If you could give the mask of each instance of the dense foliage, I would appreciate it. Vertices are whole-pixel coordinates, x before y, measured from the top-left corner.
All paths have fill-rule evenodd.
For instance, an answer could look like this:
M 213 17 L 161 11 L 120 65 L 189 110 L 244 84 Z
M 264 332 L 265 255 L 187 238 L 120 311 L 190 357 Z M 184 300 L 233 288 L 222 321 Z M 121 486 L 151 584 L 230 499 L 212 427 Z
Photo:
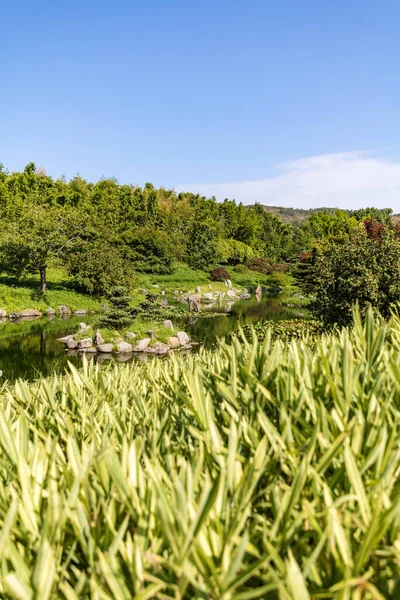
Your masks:
M 314 311 L 321 318 L 328 322 L 342 324 L 348 323 L 351 319 L 353 304 L 357 302 L 363 316 L 370 305 L 385 316 L 389 316 L 391 307 L 400 300 L 400 245 L 392 229 L 381 224 L 377 221 L 367 219 L 362 226 L 354 229 L 348 236 L 324 241 L 309 258 L 310 262 L 308 271 L 304 269 L 308 262 L 303 263 L 303 270 L 296 272 L 302 276 L 307 288 L 315 294 Z
M 0 597 L 5 600 L 151 599 L 270 600 L 309 600 L 313 598 L 378 600 L 400 597 L 399 551 L 400 539 L 399 500 L 400 480 L 399 379 L 400 322 L 375 323 L 370 312 L 363 328 L 358 318 L 351 332 L 323 336 L 320 342 L 238 343 L 222 347 L 214 354 L 202 352 L 198 356 L 101 369 L 92 366 L 30 385 L 21 381 L 0 394 L 0 519 L 2 526 L 0 541 Z

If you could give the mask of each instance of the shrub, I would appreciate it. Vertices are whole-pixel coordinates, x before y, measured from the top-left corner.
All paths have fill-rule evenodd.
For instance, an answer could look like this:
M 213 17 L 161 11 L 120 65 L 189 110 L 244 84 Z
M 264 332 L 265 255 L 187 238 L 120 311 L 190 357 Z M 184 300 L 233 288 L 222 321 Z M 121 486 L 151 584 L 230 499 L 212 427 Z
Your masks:
M 217 282 L 224 281 L 227 279 L 231 279 L 231 277 L 229 273 L 225 268 L 221 267 L 217 267 L 211 271 L 210 276 L 211 280 Z
M 110 304 L 110 311 L 100 317 L 100 324 L 111 329 L 121 329 L 128 325 L 133 321 L 132 310 L 129 306 L 131 300 L 127 293 L 125 288 L 121 287 L 116 287 L 111 290 L 107 296 Z
M 245 264 L 238 264 L 233 267 L 233 271 L 237 273 L 248 273 L 249 269 L 248 268 Z
M 274 273 L 285 273 L 289 271 L 289 265 L 282 263 L 271 264 L 271 272 Z
M 272 271 L 271 265 L 270 264 L 268 260 L 264 258 L 250 258 L 246 263 L 246 265 L 250 270 L 258 272 L 264 274 L 269 275 Z

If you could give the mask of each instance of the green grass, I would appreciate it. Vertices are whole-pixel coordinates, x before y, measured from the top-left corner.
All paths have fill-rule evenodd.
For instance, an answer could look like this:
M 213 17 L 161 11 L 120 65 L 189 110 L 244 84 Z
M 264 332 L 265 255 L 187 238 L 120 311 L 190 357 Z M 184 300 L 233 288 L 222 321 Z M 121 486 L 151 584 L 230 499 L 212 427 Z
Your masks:
M 79 293 L 73 289 L 71 281 L 67 279 L 66 273 L 61 268 L 49 268 L 47 273 L 48 279 L 48 289 L 44 296 L 40 293 L 39 276 L 35 275 L 18 280 L 4 275 L 0 277 L 0 308 L 7 310 L 7 313 L 16 312 L 30 308 L 39 310 L 43 312 L 49 307 L 56 309 L 60 305 L 68 306 L 72 311 L 81 309 L 97 311 L 101 310 L 101 300 L 97 299 L 86 294 Z
M 379 600 L 400 598 L 400 375 L 400 319 L 382 322 L 369 313 L 364 326 L 357 316 L 353 329 L 312 339 L 272 343 L 268 334 L 263 343 L 236 340 L 231 346 L 221 345 L 216 353 L 200 351 L 199 355 L 102 368 L 85 363 L 82 371 L 29 384 L 22 381 L 0 390 L 0 597 L 5 600 L 126 600 L 130 599 L 183 600 L 318 600 Z

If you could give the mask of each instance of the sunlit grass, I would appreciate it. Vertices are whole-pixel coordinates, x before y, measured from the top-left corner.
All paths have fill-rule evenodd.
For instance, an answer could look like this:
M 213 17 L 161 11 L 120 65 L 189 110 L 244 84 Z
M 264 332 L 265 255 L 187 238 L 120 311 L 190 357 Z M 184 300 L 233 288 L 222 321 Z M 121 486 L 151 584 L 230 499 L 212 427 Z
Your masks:
M 123 600 L 127 599 L 304 600 L 327 598 L 338 600 L 379 600 L 400 597 L 400 412 L 400 320 L 394 317 L 388 325 L 369 314 L 363 327 L 358 317 L 352 330 L 308 340 L 271 343 L 268 335 L 263 343 L 235 340 L 231 346 L 221 345 L 215 353 L 201 351 L 197 356 L 103 368 L 85 363 L 82 371 L 29 384 L 20 381 L 0 393 L 0 595 L 1 599 Z

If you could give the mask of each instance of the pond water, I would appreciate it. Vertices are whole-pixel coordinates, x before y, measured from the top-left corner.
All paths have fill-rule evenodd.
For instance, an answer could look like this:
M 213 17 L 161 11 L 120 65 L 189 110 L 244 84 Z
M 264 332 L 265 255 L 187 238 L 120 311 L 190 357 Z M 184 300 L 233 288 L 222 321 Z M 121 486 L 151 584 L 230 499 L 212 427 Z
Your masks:
M 79 367 L 82 358 L 75 355 L 68 356 L 63 344 L 56 340 L 61 337 L 76 332 L 80 321 L 85 321 L 88 325 L 96 319 L 92 315 L 84 317 L 72 317 L 66 320 L 55 318 L 50 320 L 46 317 L 32 321 L 26 321 L 14 324 L 7 321 L 0 324 L 0 369 L 2 373 L 0 381 L 11 380 L 21 377 L 32 380 L 41 376 L 47 376 L 54 372 L 62 372 L 67 368 L 68 360 Z M 217 339 L 227 338 L 241 325 L 267 320 L 283 320 L 297 318 L 306 314 L 305 310 L 284 308 L 279 298 L 263 297 L 259 302 L 253 297 L 249 300 L 243 300 L 231 305 L 214 306 L 210 308 L 204 307 L 201 315 L 184 319 L 179 322 L 179 327 L 188 332 L 193 339 L 211 349 L 217 342 Z M 206 317 L 209 311 L 220 313 L 220 316 Z M 119 359 L 126 360 L 126 356 Z M 134 356 L 131 360 L 138 360 Z

